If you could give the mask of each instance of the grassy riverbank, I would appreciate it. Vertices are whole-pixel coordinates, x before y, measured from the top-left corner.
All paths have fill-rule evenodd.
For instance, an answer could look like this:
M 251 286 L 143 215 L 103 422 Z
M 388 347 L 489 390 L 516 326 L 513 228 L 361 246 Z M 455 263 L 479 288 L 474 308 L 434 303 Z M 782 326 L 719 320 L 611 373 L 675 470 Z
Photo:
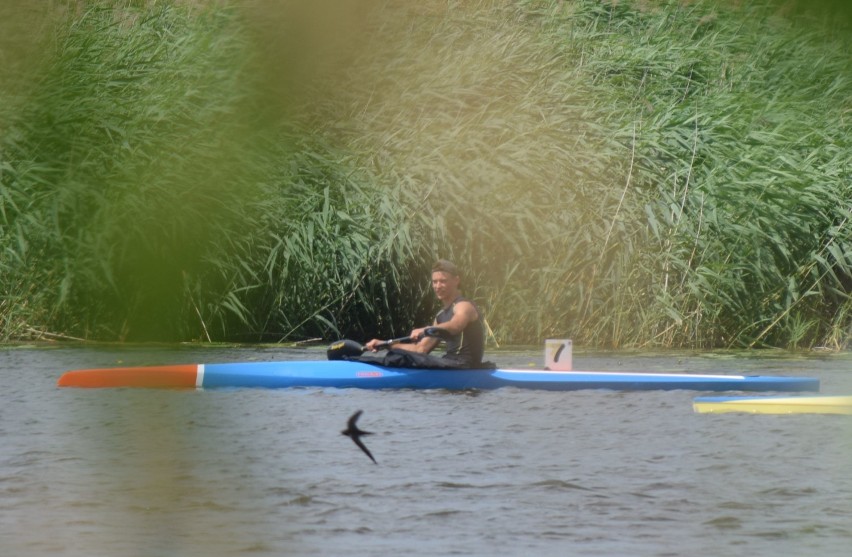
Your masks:
M 436 256 L 452 257 L 470 269 L 466 291 L 481 303 L 497 341 L 519 343 L 555 336 L 594 346 L 843 346 L 852 328 L 852 240 L 848 220 L 852 215 L 852 61 L 848 18 L 782 10 L 778 3 L 531 1 L 452 2 L 367 2 L 337 10 L 280 8 L 274 1 L 237 9 L 226 2 L 100 2 L 73 10 L 49 7 L 18 11 L 3 27 L 39 30 L 0 44 L 3 59 L 17 59 L 0 73 L 0 339 L 27 337 L 40 331 L 91 339 L 265 340 L 400 334 L 432 314 L 425 271 Z

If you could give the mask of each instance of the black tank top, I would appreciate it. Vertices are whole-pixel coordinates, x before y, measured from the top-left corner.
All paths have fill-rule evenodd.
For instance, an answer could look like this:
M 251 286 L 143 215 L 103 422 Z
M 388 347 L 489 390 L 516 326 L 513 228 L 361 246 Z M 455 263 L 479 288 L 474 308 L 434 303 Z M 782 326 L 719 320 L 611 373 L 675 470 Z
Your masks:
M 460 333 L 451 337 L 445 341 L 447 351 L 444 357 L 450 358 L 463 364 L 468 367 L 474 367 L 481 364 L 484 353 L 484 333 L 481 314 L 475 304 L 465 298 L 460 296 L 451 304 L 439 312 L 436 317 L 436 323 L 440 324 L 450 321 L 453 317 L 455 304 L 461 301 L 466 301 L 473 304 L 479 318 L 469 323 L 465 329 Z

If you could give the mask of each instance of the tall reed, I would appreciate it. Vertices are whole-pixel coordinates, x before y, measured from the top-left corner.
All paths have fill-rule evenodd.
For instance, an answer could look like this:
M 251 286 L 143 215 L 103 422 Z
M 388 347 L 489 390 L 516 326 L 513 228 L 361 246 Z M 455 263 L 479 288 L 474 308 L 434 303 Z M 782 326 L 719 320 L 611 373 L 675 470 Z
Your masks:
M 229 8 L 201 9 L 183 4 L 102 2 L 78 7 L 61 18 L 49 39 L 55 43 L 27 97 L 6 92 L 11 110 L 3 114 L 2 173 L 2 294 L 6 339 L 39 329 L 89 338 L 124 339 L 261 339 L 326 335 L 342 321 L 350 328 L 370 313 L 392 314 L 379 298 L 398 288 L 393 280 L 380 287 L 363 281 L 370 268 L 391 269 L 403 285 L 409 278 L 392 254 L 412 250 L 389 200 L 338 150 L 281 119 L 287 112 L 269 104 L 277 92 L 241 13 Z
M 8 339 L 35 328 L 91 338 L 272 340 L 396 334 L 429 319 L 433 309 L 427 279 L 432 258 L 453 257 L 467 270 L 462 285 L 484 307 L 494 338 L 503 343 L 538 343 L 544 336 L 570 336 L 578 343 L 602 346 L 844 346 L 850 335 L 852 264 L 850 252 L 850 45 L 843 21 L 783 11 L 777 3 L 487 0 L 459 3 L 364 2 L 336 14 L 263 0 L 249 5 L 102 2 L 67 11 L 49 36 L 54 46 L 27 86 L 0 89 L 0 221 L 1 334 Z
M 7 205 L 3 215 L 4 273 L 9 277 L 25 277 L 37 285 L 42 307 L 50 309 L 44 327 L 94 337 L 175 336 L 181 331 L 183 277 L 199 265 L 219 227 L 235 226 L 242 216 L 239 209 L 255 188 L 244 142 L 257 118 L 243 110 L 251 91 L 244 83 L 246 72 L 239 64 L 247 51 L 230 30 L 231 19 L 226 12 L 210 11 L 191 19 L 182 8 L 165 4 L 142 11 L 123 7 L 121 2 L 85 5 L 65 15 L 52 36 L 54 47 L 28 97 L 16 104 L 15 114 L 4 114 L 3 161 L 2 192 Z
M 644 206 L 655 247 L 646 251 L 653 273 L 650 294 L 662 315 L 653 337 L 666 345 L 784 345 L 843 344 L 848 336 L 848 325 L 838 326 L 848 312 L 850 268 L 844 254 L 849 241 L 849 138 L 850 58 L 848 37 L 823 26 L 781 17 L 774 2 L 717 10 L 714 3 L 669 8 L 663 21 L 658 14 L 624 5 L 612 6 L 585 20 L 593 27 L 618 30 L 619 40 L 599 45 L 609 56 L 597 58 L 593 76 L 601 83 L 614 86 L 616 104 L 622 99 L 622 115 L 639 128 L 637 187 L 653 193 Z

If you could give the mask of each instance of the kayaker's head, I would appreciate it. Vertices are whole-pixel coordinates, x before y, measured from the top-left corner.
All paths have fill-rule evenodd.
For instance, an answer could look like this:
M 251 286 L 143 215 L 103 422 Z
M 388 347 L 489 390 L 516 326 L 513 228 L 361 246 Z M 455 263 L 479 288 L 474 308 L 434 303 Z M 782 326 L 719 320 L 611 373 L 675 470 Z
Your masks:
M 451 303 L 457 298 L 460 293 L 460 281 L 461 279 L 459 271 L 455 264 L 447 260 L 441 259 L 432 266 L 431 283 L 433 290 L 438 298 L 446 305 Z

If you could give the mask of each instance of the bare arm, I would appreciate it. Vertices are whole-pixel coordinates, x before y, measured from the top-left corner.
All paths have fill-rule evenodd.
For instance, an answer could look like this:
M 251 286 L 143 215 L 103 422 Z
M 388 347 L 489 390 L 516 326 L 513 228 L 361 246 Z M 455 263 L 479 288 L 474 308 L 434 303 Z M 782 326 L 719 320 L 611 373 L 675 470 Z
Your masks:
M 432 351 L 439 343 L 439 339 L 431 337 L 422 336 L 419 341 L 412 343 L 402 343 L 395 346 L 395 348 L 420 353 L 426 354 Z
M 420 353 L 430 353 L 440 342 L 439 338 L 432 336 L 426 336 L 425 332 L 427 328 L 437 328 L 442 329 L 451 335 L 460 334 L 470 323 L 479 319 L 479 315 L 472 303 L 465 301 L 460 301 L 453 307 L 453 317 L 448 321 L 442 324 L 434 323 L 428 327 L 417 328 L 411 331 L 410 336 L 416 342 L 395 344 L 394 348 Z M 376 346 L 384 341 L 373 339 L 366 344 L 367 348 L 373 351 L 377 350 Z
M 415 338 L 412 332 L 412 338 L 418 339 L 414 342 L 398 343 L 393 345 L 393 349 L 398 349 L 421 353 L 430 353 L 438 344 L 440 339 L 424 336 L 422 332 Z M 365 347 L 372 352 L 376 352 L 380 349 L 380 345 L 384 345 L 387 341 L 379 339 L 372 339 L 365 344 Z M 425 331 L 426 327 L 414 331 Z
M 444 330 L 450 335 L 455 335 L 460 334 L 470 323 L 479 319 L 478 312 L 472 303 L 466 301 L 462 301 L 455 304 L 453 308 L 453 316 L 449 321 L 439 324 L 434 322 L 431 328 L 436 328 Z M 420 339 L 416 345 L 419 349 L 414 351 L 422 351 L 424 348 L 426 353 L 430 351 L 440 342 L 438 338 L 425 336 L 426 327 L 412 330 L 410 336 L 415 339 Z

